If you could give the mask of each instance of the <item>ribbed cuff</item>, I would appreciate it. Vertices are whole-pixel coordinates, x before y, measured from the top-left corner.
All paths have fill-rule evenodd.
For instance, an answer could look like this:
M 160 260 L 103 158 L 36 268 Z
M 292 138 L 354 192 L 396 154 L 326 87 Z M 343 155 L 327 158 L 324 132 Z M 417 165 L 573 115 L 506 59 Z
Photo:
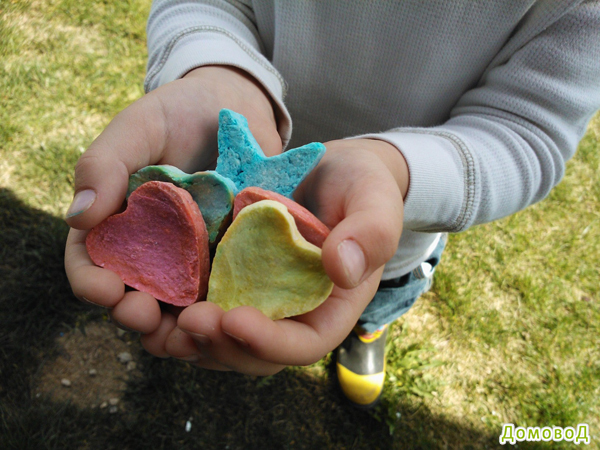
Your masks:
M 415 231 L 442 232 L 460 231 L 465 225 L 469 205 L 472 205 L 473 190 L 472 167 L 474 163 L 470 158 L 465 146 L 453 135 L 428 129 L 403 129 L 376 134 L 363 135 L 358 137 L 384 140 L 399 149 L 407 162 L 410 175 L 409 187 L 404 204 L 404 228 Z

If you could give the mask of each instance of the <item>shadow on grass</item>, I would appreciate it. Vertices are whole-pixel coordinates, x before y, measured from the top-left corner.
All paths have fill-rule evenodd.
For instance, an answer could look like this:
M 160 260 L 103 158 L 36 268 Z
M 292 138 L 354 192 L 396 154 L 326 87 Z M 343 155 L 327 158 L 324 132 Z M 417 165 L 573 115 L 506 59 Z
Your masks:
M 202 371 L 178 362 L 144 356 L 142 375 L 129 383 L 123 401 L 126 408 L 117 414 L 110 414 L 104 409 L 78 408 L 71 404 L 60 404 L 33 394 L 36 375 L 43 361 L 56 357 L 55 340 L 60 333 L 102 318 L 102 312 L 74 300 L 63 267 L 63 250 L 68 228 L 62 220 L 27 206 L 9 190 L 0 188 L 0 448 L 90 448 L 113 449 L 164 448 L 190 449 L 351 448 L 495 448 L 498 444 L 498 435 L 481 435 L 479 431 L 466 429 L 445 418 L 434 415 L 425 408 L 415 408 L 414 403 L 400 397 L 393 409 L 401 413 L 392 436 L 384 420 L 377 420 L 373 414 L 353 409 L 344 401 L 331 377 L 315 375 L 301 368 L 291 368 L 273 377 L 258 378 L 229 373 Z M 191 418 L 192 429 L 186 433 L 185 424 Z

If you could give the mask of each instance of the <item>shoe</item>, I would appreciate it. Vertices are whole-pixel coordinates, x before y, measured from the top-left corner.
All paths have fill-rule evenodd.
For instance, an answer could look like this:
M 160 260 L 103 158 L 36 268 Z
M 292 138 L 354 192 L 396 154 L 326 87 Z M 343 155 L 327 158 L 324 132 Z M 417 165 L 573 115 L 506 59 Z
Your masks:
M 386 362 L 385 357 L 385 348 L 388 331 L 388 324 L 372 333 L 367 333 L 359 327 L 356 327 L 338 348 L 336 366 L 337 375 L 339 384 L 344 394 L 352 404 L 360 408 L 367 409 L 374 407 L 378 402 L 381 396 L 385 379 Z

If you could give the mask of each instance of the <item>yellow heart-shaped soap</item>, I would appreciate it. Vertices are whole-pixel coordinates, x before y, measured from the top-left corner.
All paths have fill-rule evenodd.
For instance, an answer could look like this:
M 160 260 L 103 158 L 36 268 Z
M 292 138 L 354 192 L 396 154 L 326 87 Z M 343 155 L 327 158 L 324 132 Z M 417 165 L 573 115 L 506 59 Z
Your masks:
M 294 219 L 285 206 L 278 202 L 270 200 L 263 200 L 246 207 L 241 211 L 226 232 L 217 248 L 210 276 L 207 300 L 219 305 L 226 311 L 238 306 L 247 305 L 255 307 L 274 320 L 299 315 L 314 309 L 327 299 L 333 288 L 333 284 L 324 270 L 321 259 L 321 250 L 304 239 L 297 229 Z

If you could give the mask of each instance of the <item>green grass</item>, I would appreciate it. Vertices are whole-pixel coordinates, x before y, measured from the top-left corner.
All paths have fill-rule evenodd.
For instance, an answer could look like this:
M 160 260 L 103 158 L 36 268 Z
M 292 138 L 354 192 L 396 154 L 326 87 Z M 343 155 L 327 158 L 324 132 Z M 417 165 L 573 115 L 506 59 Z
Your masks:
M 503 422 L 526 426 L 573 426 L 587 422 L 594 437 L 590 447 L 598 447 L 600 432 L 600 307 L 598 258 L 600 239 L 600 115 L 594 119 L 562 182 L 545 201 L 509 218 L 452 236 L 432 289 L 391 331 L 388 358 L 388 380 L 382 405 L 370 414 L 349 408 L 336 388 L 331 356 L 308 368 L 291 368 L 266 379 L 197 370 L 180 363 L 143 356 L 141 375 L 129 381 L 123 401 L 126 406 L 118 414 L 36 396 L 41 367 L 61 357 L 55 340 L 63 333 L 107 318 L 105 313 L 77 302 L 71 294 L 62 261 L 67 227 L 61 219 L 72 197 L 72 170 L 80 154 L 118 111 L 141 96 L 146 57 L 144 28 L 150 1 L 94 1 L 84 0 L 0 1 L 0 365 L 0 448 L 269 448 L 496 448 Z M 521 443 L 520 448 L 570 448 L 567 444 Z M 183 427 L 191 417 L 193 426 L 188 434 Z

